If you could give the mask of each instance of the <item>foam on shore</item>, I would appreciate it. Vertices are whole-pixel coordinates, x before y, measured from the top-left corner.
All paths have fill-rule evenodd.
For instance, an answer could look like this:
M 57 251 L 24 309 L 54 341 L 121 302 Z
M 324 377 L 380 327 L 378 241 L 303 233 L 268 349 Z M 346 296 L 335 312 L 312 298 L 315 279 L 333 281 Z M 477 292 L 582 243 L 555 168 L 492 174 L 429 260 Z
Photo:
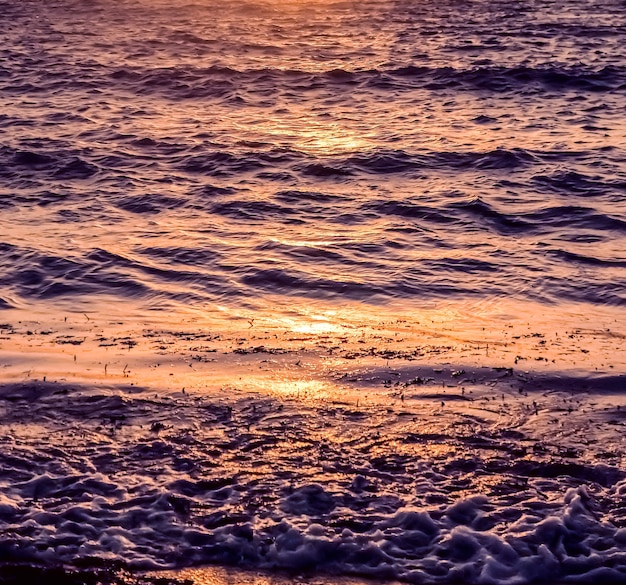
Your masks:
M 621 343 L 619 330 L 573 328 L 556 336 L 517 324 L 497 341 L 493 330 L 481 344 L 438 325 L 429 332 L 410 321 L 320 328 L 321 320 L 307 332 L 260 329 L 255 321 L 245 329 L 216 332 L 201 327 L 137 328 L 122 335 L 125 326 L 85 314 L 36 322 L 3 323 L 4 383 L 0 386 L 1 468 L 0 522 L 3 534 L 0 561 L 68 564 L 92 558 L 122 561 L 135 570 L 169 569 L 209 564 L 431 583 L 521 584 L 553 580 L 568 582 L 623 582 L 626 574 L 626 473 L 623 465 L 626 379 L 617 349 L 597 355 L 591 349 Z M 578 356 L 594 364 L 615 357 L 601 369 L 581 366 Z

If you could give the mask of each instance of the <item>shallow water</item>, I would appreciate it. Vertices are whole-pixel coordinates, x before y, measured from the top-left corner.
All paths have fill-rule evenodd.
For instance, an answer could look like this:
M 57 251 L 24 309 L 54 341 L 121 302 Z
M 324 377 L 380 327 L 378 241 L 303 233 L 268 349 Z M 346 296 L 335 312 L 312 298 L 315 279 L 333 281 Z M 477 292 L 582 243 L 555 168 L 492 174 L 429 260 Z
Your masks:
M 211 2 L 26 0 L 0 3 L 0 308 L 0 560 L 69 564 L 94 557 L 126 561 L 134 569 L 164 569 L 215 563 L 251 568 L 443 583 L 626 582 L 625 441 L 626 169 L 626 11 L 618 0 L 522 1 Z
M 308 575 L 355 576 L 420 583 L 522 584 L 542 582 L 623 582 L 626 569 L 625 451 L 626 365 L 621 348 L 626 335 L 612 310 L 577 320 L 580 327 L 553 331 L 540 318 L 531 323 L 510 317 L 505 325 L 485 319 L 472 331 L 462 316 L 432 311 L 427 318 L 364 322 L 302 321 L 262 321 L 219 329 L 191 314 L 182 323 L 161 312 L 123 322 L 94 314 L 34 315 L 5 311 L 10 321 L 0 325 L 3 381 L 0 388 L 0 562 L 87 564 L 94 558 L 126 562 L 134 570 L 178 569 L 207 563 Z M 189 574 L 202 583 L 215 577 L 211 571 Z

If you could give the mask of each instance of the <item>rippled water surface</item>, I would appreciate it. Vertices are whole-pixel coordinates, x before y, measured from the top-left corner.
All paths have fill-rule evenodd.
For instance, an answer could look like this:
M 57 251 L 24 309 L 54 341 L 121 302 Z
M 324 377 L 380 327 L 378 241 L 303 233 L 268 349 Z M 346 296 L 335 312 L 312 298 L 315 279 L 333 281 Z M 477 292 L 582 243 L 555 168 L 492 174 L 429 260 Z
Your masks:
M 405 1 L 248 3 L 199 1 L 43 2 L 2 2 L 0 65 L 1 113 L 1 298 L 6 306 L 23 307 L 38 299 L 83 299 L 102 294 L 135 300 L 148 307 L 181 303 L 211 307 L 215 302 L 259 308 L 293 295 L 321 299 L 383 302 L 505 297 L 556 303 L 567 301 L 618 305 L 626 303 L 626 104 L 625 15 L 623 2 L 542 1 L 500 2 Z
M 176 569 L 208 563 L 442 584 L 626 583 L 626 330 L 626 5 L 623 0 L 399 0 L 262 2 L 197 0 L 0 0 L 0 443 L 0 564 L 15 561 L 53 565 L 115 560 L 137 569 Z

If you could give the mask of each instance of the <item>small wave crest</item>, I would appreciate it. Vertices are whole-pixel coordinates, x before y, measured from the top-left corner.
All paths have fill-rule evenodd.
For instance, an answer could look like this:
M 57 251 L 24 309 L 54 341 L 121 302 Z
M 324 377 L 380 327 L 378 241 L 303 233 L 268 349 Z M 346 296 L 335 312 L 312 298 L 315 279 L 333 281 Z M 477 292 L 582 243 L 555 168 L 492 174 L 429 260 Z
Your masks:
M 612 180 L 607 180 L 601 176 L 590 176 L 574 171 L 567 170 L 563 171 L 557 171 L 549 175 L 538 175 L 533 177 L 533 181 L 538 185 L 552 192 L 568 194 L 587 197 L 604 196 L 611 192 L 622 193 L 626 193 L 626 181 Z
M 315 91 L 322 87 L 340 86 L 354 89 L 366 87 L 377 89 L 400 91 L 410 91 L 420 88 L 428 90 L 485 90 L 497 92 L 518 92 L 530 86 L 543 90 L 606 92 L 618 90 L 626 87 L 626 68 L 611 65 L 597 69 L 583 65 L 567 67 L 549 64 L 537 67 L 519 66 L 495 66 L 460 69 L 449 67 L 405 66 L 382 69 L 360 70 L 331 69 L 324 71 L 313 71 L 266 68 L 242 70 L 224 66 L 214 66 L 203 68 L 185 66 L 148 70 L 125 68 L 110 72 L 110 79 L 114 84 L 136 87 L 139 83 L 143 93 L 159 93 L 188 99 L 213 98 L 237 100 L 237 89 L 244 85 L 252 90 L 261 92 L 265 86 L 285 88 L 296 84 L 301 91 Z

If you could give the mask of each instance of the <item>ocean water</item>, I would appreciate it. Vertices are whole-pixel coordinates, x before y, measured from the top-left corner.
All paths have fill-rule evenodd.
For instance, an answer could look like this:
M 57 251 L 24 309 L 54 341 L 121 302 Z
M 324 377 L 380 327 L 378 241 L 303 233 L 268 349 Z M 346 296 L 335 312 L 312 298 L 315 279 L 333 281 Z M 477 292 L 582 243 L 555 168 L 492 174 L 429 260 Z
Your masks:
M 623 305 L 626 301 L 626 219 L 624 5 L 620 1 L 418 2 L 178 2 L 125 0 L 120 2 L 2 2 L 0 201 L 2 208 L 0 295 L 6 307 L 23 307 L 40 300 L 84 301 L 94 295 L 111 295 L 149 307 L 225 303 L 259 309 L 291 304 L 290 297 L 374 302 L 509 298 L 556 304 L 573 301 L 597 305 Z
M 134 570 L 172 569 L 207 564 L 444 584 L 626 583 L 626 353 L 626 4 L 621 0 L 398 0 L 332 1 L 0 0 L 0 433 L 0 563 L 88 564 L 95 558 L 126 562 Z

